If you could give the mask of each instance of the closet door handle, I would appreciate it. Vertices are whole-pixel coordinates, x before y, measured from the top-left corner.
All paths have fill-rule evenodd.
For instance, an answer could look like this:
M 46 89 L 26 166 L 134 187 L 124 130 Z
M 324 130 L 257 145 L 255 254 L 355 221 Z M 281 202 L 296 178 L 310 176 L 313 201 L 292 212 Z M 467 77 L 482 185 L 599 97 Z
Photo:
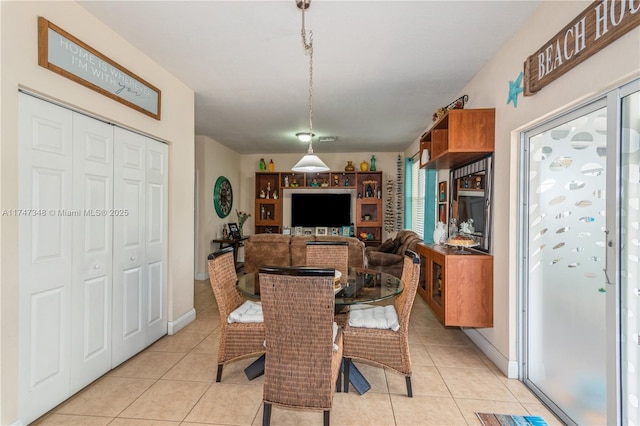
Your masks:
M 135 261 L 136 259 L 136 257 L 135 256 L 131 256 L 130 259 L 130 261 Z
M 611 285 L 613 284 L 610 280 L 608 276 L 608 263 L 606 249 L 605 250 L 605 266 L 603 269 L 605 277 L 605 281 L 607 285 Z M 604 229 L 606 246 L 609 247 L 609 248 L 613 246 L 613 241 L 609 240 L 608 238 L 609 234 L 609 230 L 605 230 Z

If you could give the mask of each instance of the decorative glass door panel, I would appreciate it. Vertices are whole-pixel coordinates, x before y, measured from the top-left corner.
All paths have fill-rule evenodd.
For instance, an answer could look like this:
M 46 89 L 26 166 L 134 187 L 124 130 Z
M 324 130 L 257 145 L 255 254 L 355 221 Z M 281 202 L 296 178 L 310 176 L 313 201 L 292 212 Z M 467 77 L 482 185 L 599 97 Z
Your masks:
M 526 350 L 528 384 L 569 423 L 586 424 L 607 424 L 607 406 L 606 389 L 606 280 L 603 270 L 605 266 L 605 210 L 607 121 L 607 108 L 603 102 L 586 107 L 582 110 L 529 134 L 527 160 L 529 166 L 528 199 L 527 271 L 526 314 L 527 337 Z

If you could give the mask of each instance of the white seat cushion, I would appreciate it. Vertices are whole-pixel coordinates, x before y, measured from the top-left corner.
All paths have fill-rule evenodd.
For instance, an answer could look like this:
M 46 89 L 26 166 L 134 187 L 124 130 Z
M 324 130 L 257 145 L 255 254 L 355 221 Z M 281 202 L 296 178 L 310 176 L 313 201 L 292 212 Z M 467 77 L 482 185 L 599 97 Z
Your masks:
M 349 326 L 363 328 L 390 329 L 396 332 L 399 328 L 399 321 L 394 305 L 381 306 L 361 305 L 352 306 L 349 316 Z
M 261 305 L 262 304 L 247 300 L 241 305 L 229 314 L 227 321 L 229 323 L 254 323 L 263 322 L 263 314 Z

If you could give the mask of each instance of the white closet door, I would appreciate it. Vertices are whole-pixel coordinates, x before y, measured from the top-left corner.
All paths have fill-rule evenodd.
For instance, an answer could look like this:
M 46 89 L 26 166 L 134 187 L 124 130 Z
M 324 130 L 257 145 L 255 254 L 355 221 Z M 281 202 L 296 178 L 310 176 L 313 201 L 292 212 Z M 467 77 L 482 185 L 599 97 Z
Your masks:
M 126 215 L 114 217 L 113 296 L 113 319 L 112 340 L 113 344 L 112 367 L 116 366 L 145 348 L 145 329 L 147 321 L 146 285 L 147 277 L 145 262 L 145 167 L 146 137 L 117 127 L 114 134 L 114 209 L 126 211 Z
M 71 392 L 74 393 L 106 372 L 111 368 L 112 261 L 112 227 L 113 209 L 113 126 L 74 112 L 73 117 L 74 144 L 73 149 L 73 214 L 78 214 L 72 218 L 73 234 L 73 260 L 71 344 Z
M 166 300 L 167 276 L 167 245 L 168 227 L 167 221 L 168 203 L 167 198 L 168 188 L 168 148 L 166 144 L 147 138 L 146 145 L 146 247 L 147 300 L 146 347 L 167 333 Z
M 28 423 L 69 395 L 71 292 L 72 252 L 72 218 L 64 215 L 63 211 L 72 210 L 72 115 L 70 111 L 21 93 L 19 97 L 19 206 L 23 211 L 15 212 L 19 217 L 19 402 L 23 422 Z

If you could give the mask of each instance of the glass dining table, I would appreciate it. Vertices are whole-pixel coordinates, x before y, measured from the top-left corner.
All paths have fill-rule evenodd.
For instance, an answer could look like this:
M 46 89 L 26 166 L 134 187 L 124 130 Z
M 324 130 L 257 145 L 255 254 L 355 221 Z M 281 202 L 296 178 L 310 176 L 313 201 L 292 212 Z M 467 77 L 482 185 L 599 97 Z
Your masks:
M 380 271 L 361 268 L 349 267 L 346 277 L 340 275 L 339 280 L 340 285 L 335 290 L 335 306 L 336 314 L 339 314 L 351 305 L 376 302 L 395 297 L 403 291 L 403 284 L 400 278 Z M 260 288 L 258 272 L 239 274 L 237 285 L 239 291 L 249 299 L 260 300 Z M 370 389 L 370 385 L 366 379 L 352 363 L 350 370 L 350 382 L 359 394 L 361 395 Z M 263 374 L 264 368 L 264 355 L 263 355 L 245 369 L 246 376 L 251 380 Z

